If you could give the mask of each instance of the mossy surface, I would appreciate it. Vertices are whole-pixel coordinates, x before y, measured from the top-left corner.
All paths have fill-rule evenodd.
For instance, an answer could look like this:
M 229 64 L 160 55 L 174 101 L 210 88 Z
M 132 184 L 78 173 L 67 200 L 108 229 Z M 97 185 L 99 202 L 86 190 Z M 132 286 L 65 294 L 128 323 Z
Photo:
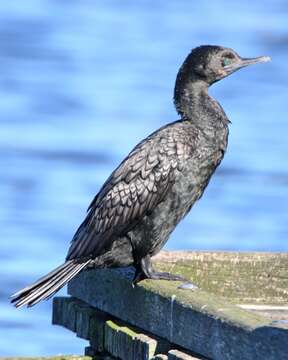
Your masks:
M 137 336 L 137 332 L 136 332 L 130 328 L 128 328 L 125 324 L 125 326 L 117 324 L 117 323 L 111 320 L 109 320 L 106 322 L 106 326 L 110 328 L 115 331 L 118 331 L 124 333 L 133 339 L 134 338 Z
M 275 304 L 288 304 L 288 253 L 272 253 L 208 252 L 174 252 L 164 252 L 155 258 L 154 263 L 155 267 L 161 271 L 166 271 L 181 275 L 197 285 L 202 289 L 211 293 L 225 297 L 231 302 L 238 303 Z
M 278 310 L 285 311 L 283 304 L 287 304 L 288 254 L 230 253 L 195 252 L 191 253 L 164 252 L 164 257 L 160 255 L 153 259 L 155 267 L 161 270 L 182 275 L 200 287 L 199 289 L 179 289 L 180 282 L 168 281 L 145 280 L 132 287 L 131 282 L 135 273 L 132 268 L 122 269 L 97 269 L 81 273 L 70 284 L 68 288 L 69 294 L 113 316 L 113 322 L 112 329 L 105 325 L 105 349 L 113 354 L 117 346 L 116 337 L 125 347 L 138 340 L 138 336 L 131 342 L 131 337 L 121 331 L 121 326 L 127 326 L 130 330 L 140 329 L 171 344 L 174 344 L 188 351 L 200 354 L 208 358 L 215 358 L 223 360 L 266 359 L 284 359 L 288 352 L 287 344 L 288 328 L 286 323 L 279 324 L 272 321 L 270 317 L 241 309 L 234 303 L 241 303 L 246 305 L 257 304 L 277 304 Z
M 223 320 L 234 325 L 243 327 L 251 330 L 257 327 L 270 325 L 270 321 L 264 316 L 257 314 L 248 312 L 229 303 L 223 298 L 199 289 L 193 290 L 186 290 L 178 289 L 180 282 L 158 281 L 145 280 L 141 282 L 140 286 L 147 290 L 158 294 L 166 298 L 173 299 L 174 303 L 178 303 L 193 310 L 207 314 L 213 318 Z

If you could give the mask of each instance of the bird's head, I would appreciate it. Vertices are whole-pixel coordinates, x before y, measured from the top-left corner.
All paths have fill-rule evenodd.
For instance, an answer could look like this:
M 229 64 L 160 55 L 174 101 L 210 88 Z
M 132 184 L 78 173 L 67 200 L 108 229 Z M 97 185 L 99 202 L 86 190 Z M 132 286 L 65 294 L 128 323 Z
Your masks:
M 242 58 L 232 49 L 219 46 L 205 45 L 193 49 L 184 62 L 180 70 L 178 75 L 181 75 L 181 69 L 188 76 L 192 78 L 198 78 L 204 81 L 210 85 L 222 79 L 236 71 L 246 66 L 262 62 L 266 62 L 272 60 L 267 56 L 262 56 L 254 58 Z
M 262 62 L 266 62 L 271 60 L 269 56 L 264 56 L 253 58 L 242 58 L 232 49 L 219 46 L 203 45 L 192 50 L 183 63 L 178 73 L 176 80 L 174 92 L 174 101 L 177 111 L 182 115 L 186 112 L 185 108 L 191 104 L 191 94 L 194 95 L 202 89 L 206 89 L 214 83 L 226 77 L 236 71 L 246 66 Z

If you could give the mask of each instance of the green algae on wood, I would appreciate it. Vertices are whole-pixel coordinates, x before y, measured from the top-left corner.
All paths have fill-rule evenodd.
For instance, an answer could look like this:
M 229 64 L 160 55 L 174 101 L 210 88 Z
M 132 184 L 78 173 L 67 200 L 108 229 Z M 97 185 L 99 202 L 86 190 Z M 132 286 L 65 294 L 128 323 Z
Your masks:
M 152 359 L 156 351 L 168 351 L 170 345 L 161 338 L 148 336 L 140 329 L 133 327 L 114 317 L 89 306 L 80 300 L 72 297 L 55 297 L 53 303 L 53 323 L 64 326 L 70 330 L 76 332 L 76 335 L 90 341 L 90 346 L 85 353 L 90 356 L 92 352 L 101 353 L 107 351 L 111 354 L 122 359 L 126 352 L 125 360 L 134 360 L 136 355 L 140 359 Z M 76 326 L 73 326 L 76 318 Z M 69 323 L 65 320 L 69 318 Z M 82 330 L 89 329 L 88 332 Z
M 143 334 L 137 334 L 135 331 L 128 327 L 119 325 L 114 321 L 108 320 L 105 325 L 105 350 L 116 357 L 122 359 L 132 360 L 137 359 L 152 359 L 155 353 L 157 345 L 157 341 L 148 337 Z
M 142 287 L 147 291 L 155 293 L 165 298 L 169 298 L 174 304 L 177 303 L 184 306 L 190 306 L 195 311 L 199 311 L 217 319 L 224 320 L 228 323 L 232 323 L 236 326 L 242 326 L 248 329 L 252 329 L 258 326 L 266 326 L 270 324 L 270 320 L 258 314 L 248 312 L 231 304 L 225 299 L 214 295 L 200 289 L 192 290 L 187 290 L 179 289 L 178 286 L 182 283 L 166 281 L 157 280 L 159 281 L 144 280 L 137 286 Z
M 71 282 L 68 288 L 69 294 L 84 301 L 89 304 L 113 315 L 128 323 L 151 333 L 192 352 L 217 360 L 224 360 L 233 358 L 233 360 L 260 359 L 275 360 L 275 353 L 279 358 L 288 352 L 288 326 L 274 326 L 268 318 L 241 309 L 233 305 L 223 298 L 203 290 L 183 290 L 177 288 L 180 283 L 174 282 L 144 280 L 134 288 L 131 285 L 131 270 L 120 269 L 110 270 L 100 269 L 84 272 Z
M 201 288 L 213 294 L 223 296 L 234 303 L 283 304 L 288 304 L 288 253 L 232 252 L 203 252 L 175 251 L 171 252 L 165 251 L 161 251 L 154 259 L 154 263 L 156 268 L 162 271 L 169 271 L 183 276 L 196 284 Z

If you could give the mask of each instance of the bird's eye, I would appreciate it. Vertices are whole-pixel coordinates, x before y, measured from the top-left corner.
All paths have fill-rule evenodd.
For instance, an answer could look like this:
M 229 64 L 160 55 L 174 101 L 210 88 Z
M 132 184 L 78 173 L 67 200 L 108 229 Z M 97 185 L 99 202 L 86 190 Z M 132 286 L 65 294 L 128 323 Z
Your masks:
M 222 66 L 225 66 L 223 67 L 230 65 L 232 63 L 232 59 L 228 57 L 225 57 L 222 61 Z

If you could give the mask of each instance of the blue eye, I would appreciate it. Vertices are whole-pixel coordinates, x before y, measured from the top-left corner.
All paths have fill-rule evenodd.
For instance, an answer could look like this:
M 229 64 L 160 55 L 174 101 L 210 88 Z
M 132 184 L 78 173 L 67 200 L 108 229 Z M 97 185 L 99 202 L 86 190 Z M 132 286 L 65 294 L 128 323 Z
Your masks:
M 223 67 L 224 66 L 227 66 L 231 64 L 232 63 L 232 59 L 227 57 L 225 57 L 222 62 Z

